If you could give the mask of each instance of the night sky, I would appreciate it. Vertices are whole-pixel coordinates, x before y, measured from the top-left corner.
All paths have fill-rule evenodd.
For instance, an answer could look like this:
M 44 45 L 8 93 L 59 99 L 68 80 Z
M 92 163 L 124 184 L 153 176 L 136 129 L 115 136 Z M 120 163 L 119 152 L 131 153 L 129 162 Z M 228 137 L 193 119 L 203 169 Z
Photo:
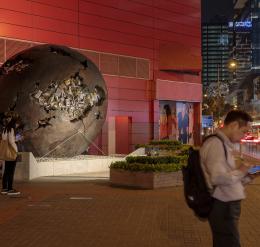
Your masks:
M 233 0 L 202 0 L 202 20 L 204 23 L 208 23 L 213 21 L 214 16 L 218 15 L 222 17 L 223 16 L 228 22 L 233 15 Z

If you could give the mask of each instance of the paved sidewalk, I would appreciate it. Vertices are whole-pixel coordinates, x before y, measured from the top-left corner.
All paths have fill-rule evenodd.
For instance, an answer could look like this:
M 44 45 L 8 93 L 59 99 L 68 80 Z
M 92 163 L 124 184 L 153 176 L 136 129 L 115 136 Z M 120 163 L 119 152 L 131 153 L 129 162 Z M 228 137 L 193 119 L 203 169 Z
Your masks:
M 198 221 L 184 203 L 182 186 L 172 188 L 153 190 L 133 190 L 121 188 L 110 187 L 108 181 L 104 180 L 78 181 L 68 179 L 63 180 L 54 178 L 19 184 L 15 187 L 24 193 L 19 197 L 13 198 L 5 196 L 0 196 L 0 247 L 82 247 L 184 247 L 211 247 L 211 237 L 207 223 Z M 244 201 L 240 225 L 242 242 L 242 247 L 255 247 L 260 246 L 260 179 L 256 183 L 247 187 L 248 200 Z

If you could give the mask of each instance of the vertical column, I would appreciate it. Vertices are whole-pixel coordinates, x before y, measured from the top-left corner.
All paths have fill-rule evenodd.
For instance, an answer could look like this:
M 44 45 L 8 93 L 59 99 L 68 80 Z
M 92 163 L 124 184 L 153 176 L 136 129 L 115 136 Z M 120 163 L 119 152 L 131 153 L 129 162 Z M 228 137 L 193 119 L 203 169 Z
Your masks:
M 158 133 L 158 125 L 157 127 L 158 121 L 157 117 L 157 112 L 159 108 L 158 105 L 159 107 L 158 101 L 155 100 L 156 90 L 156 81 L 152 80 L 148 80 L 147 83 L 147 98 L 149 101 L 149 127 L 149 138 L 150 140 L 157 139 L 159 138 Z
M 115 117 L 113 116 L 114 117 L 109 117 L 108 120 L 108 153 L 109 155 L 117 153 L 116 152 L 116 138 L 115 121 Z
M 127 154 L 131 152 L 131 146 L 132 142 L 131 138 L 132 134 L 132 127 L 131 129 L 132 123 L 132 118 L 128 116 L 116 116 L 115 125 L 115 130 L 116 139 L 115 137 L 116 153 L 119 154 Z
M 153 134 L 153 139 L 155 140 L 159 140 L 159 126 L 160 128 L 159 124 L 160 114 L 159 104 L 159 100 L 154 100 L 153 102 L 154 106 L 153 125 L 154 126 L 153 129 L 154 133 Z

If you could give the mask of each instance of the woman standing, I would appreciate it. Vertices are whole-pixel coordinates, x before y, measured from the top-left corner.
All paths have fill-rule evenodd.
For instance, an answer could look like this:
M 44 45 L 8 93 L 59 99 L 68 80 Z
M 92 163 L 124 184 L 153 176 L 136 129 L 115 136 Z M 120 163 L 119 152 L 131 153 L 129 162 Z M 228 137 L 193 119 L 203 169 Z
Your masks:
M 2 189 L 1 194 L 14 195 L 18 195 L 21 193 L 20 192 L 14 189 L 13 186 L 13 181 L 16 165 L 16 160 L 12 161 L 5 161 L 5 167 L 2 182 Z M 5 140 L 9 140 L 7 141 L 10 143 L 17 153 L 18 150 L 17 147 L 15 140 L 16 141 L 15 135 L 16 123 L 15 119 L 11 117 L 8 117 L 5 124 L 4 125 L 2 133 L 2 139 Z

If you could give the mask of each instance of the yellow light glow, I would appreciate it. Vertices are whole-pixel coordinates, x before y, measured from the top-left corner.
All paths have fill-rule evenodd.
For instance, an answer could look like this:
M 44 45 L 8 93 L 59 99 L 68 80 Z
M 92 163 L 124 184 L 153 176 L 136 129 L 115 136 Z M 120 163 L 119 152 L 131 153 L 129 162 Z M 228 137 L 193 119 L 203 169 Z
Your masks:
M 237 66 L 237 61 L 232 59 L 232 60 L 229 61 L 228 66 L 230 69 L 235 69 Z
M 230 67 L 234 68 L 235 66 L 236 68 L 236 63 L 235 62 L 231 62 L 230 65 Z

